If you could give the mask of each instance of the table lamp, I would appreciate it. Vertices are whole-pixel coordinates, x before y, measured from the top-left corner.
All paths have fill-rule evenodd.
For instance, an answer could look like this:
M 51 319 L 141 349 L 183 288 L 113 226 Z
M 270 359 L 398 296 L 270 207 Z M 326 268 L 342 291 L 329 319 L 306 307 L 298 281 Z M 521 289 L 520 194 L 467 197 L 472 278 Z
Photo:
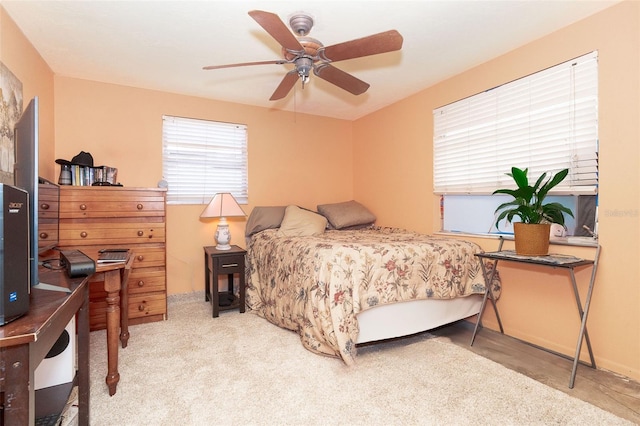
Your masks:
M 216 193 L 210 202 L 201 214 L 199 218 L 220 218 L 215 234 L 216 244 L 216 249 L 221 250 L 231 250 L 230 244 L 231 236 L 226 217 L 247 216 L 241 208 L 231 193 Z

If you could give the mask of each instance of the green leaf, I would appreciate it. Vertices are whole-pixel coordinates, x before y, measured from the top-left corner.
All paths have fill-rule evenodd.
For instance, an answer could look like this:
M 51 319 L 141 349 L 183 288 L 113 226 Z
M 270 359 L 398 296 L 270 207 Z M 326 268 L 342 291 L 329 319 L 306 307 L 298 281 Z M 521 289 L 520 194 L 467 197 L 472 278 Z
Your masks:
M 518 187 L 519 188 L 525 188 L 529 186 L 528 182 L 527 173 L 528 169 L 526 169 L 522 170 L 515 167 L 512 167 L 512 171 L 510 175 L 512 176 L 514 180 Z

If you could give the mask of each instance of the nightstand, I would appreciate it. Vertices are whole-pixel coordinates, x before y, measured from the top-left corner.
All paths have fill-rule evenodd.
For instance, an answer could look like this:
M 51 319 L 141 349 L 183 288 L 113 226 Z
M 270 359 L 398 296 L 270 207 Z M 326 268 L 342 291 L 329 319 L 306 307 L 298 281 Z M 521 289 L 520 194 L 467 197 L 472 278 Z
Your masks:
M 212 315 L 214 318 L 219 316 L 219 312 L 227 310 L 239 308 L 240 313 L 245 313 L 245 258 L 246 250 L 234 245 L 232 245 L 230 250 L 219 250 L 212 246 L 208 246 L 204 247 L 205 265 L 205 301 L 210 301 L 212 305 Z M 228 291 L 219 291 L 219 279 L 221 275 L 226 275 L 228 279 Z M 238 289 L 239 297 L 235 297 L 234 286 L 234 277 L 236 273 L 239 277 L 239 287 Z

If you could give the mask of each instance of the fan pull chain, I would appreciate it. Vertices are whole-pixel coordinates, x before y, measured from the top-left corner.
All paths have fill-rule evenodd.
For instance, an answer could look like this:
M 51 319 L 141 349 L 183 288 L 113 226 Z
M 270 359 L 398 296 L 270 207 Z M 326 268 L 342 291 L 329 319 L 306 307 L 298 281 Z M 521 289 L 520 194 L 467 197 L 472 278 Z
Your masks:
M 294 97 L 293 95 L 294 101 L 294 123 L 297 124 L 297 102 L 298 92 L 297 87 L 294 86 Z

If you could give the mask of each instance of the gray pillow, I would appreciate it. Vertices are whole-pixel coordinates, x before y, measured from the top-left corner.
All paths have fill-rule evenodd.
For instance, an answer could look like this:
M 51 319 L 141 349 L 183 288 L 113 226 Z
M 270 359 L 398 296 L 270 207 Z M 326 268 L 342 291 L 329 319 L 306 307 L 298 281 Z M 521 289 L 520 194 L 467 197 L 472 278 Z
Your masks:
M 334 229 L 342 229 L 362 225 L 369 225 L 374 223 L 376 219 L 376 216 L 364 206 L 356 201 L 352 200 L 346 202 L 318 205 L 317 208 L 318 212 L 327 218 L 329 222 Z
M 245 237 L 249 237 L 258 232 L 268 229 L 273 229 L 279 227 L 284 217 L 286 206 L 257 206 L 253 208 L 247 221 L 245 229 Z

